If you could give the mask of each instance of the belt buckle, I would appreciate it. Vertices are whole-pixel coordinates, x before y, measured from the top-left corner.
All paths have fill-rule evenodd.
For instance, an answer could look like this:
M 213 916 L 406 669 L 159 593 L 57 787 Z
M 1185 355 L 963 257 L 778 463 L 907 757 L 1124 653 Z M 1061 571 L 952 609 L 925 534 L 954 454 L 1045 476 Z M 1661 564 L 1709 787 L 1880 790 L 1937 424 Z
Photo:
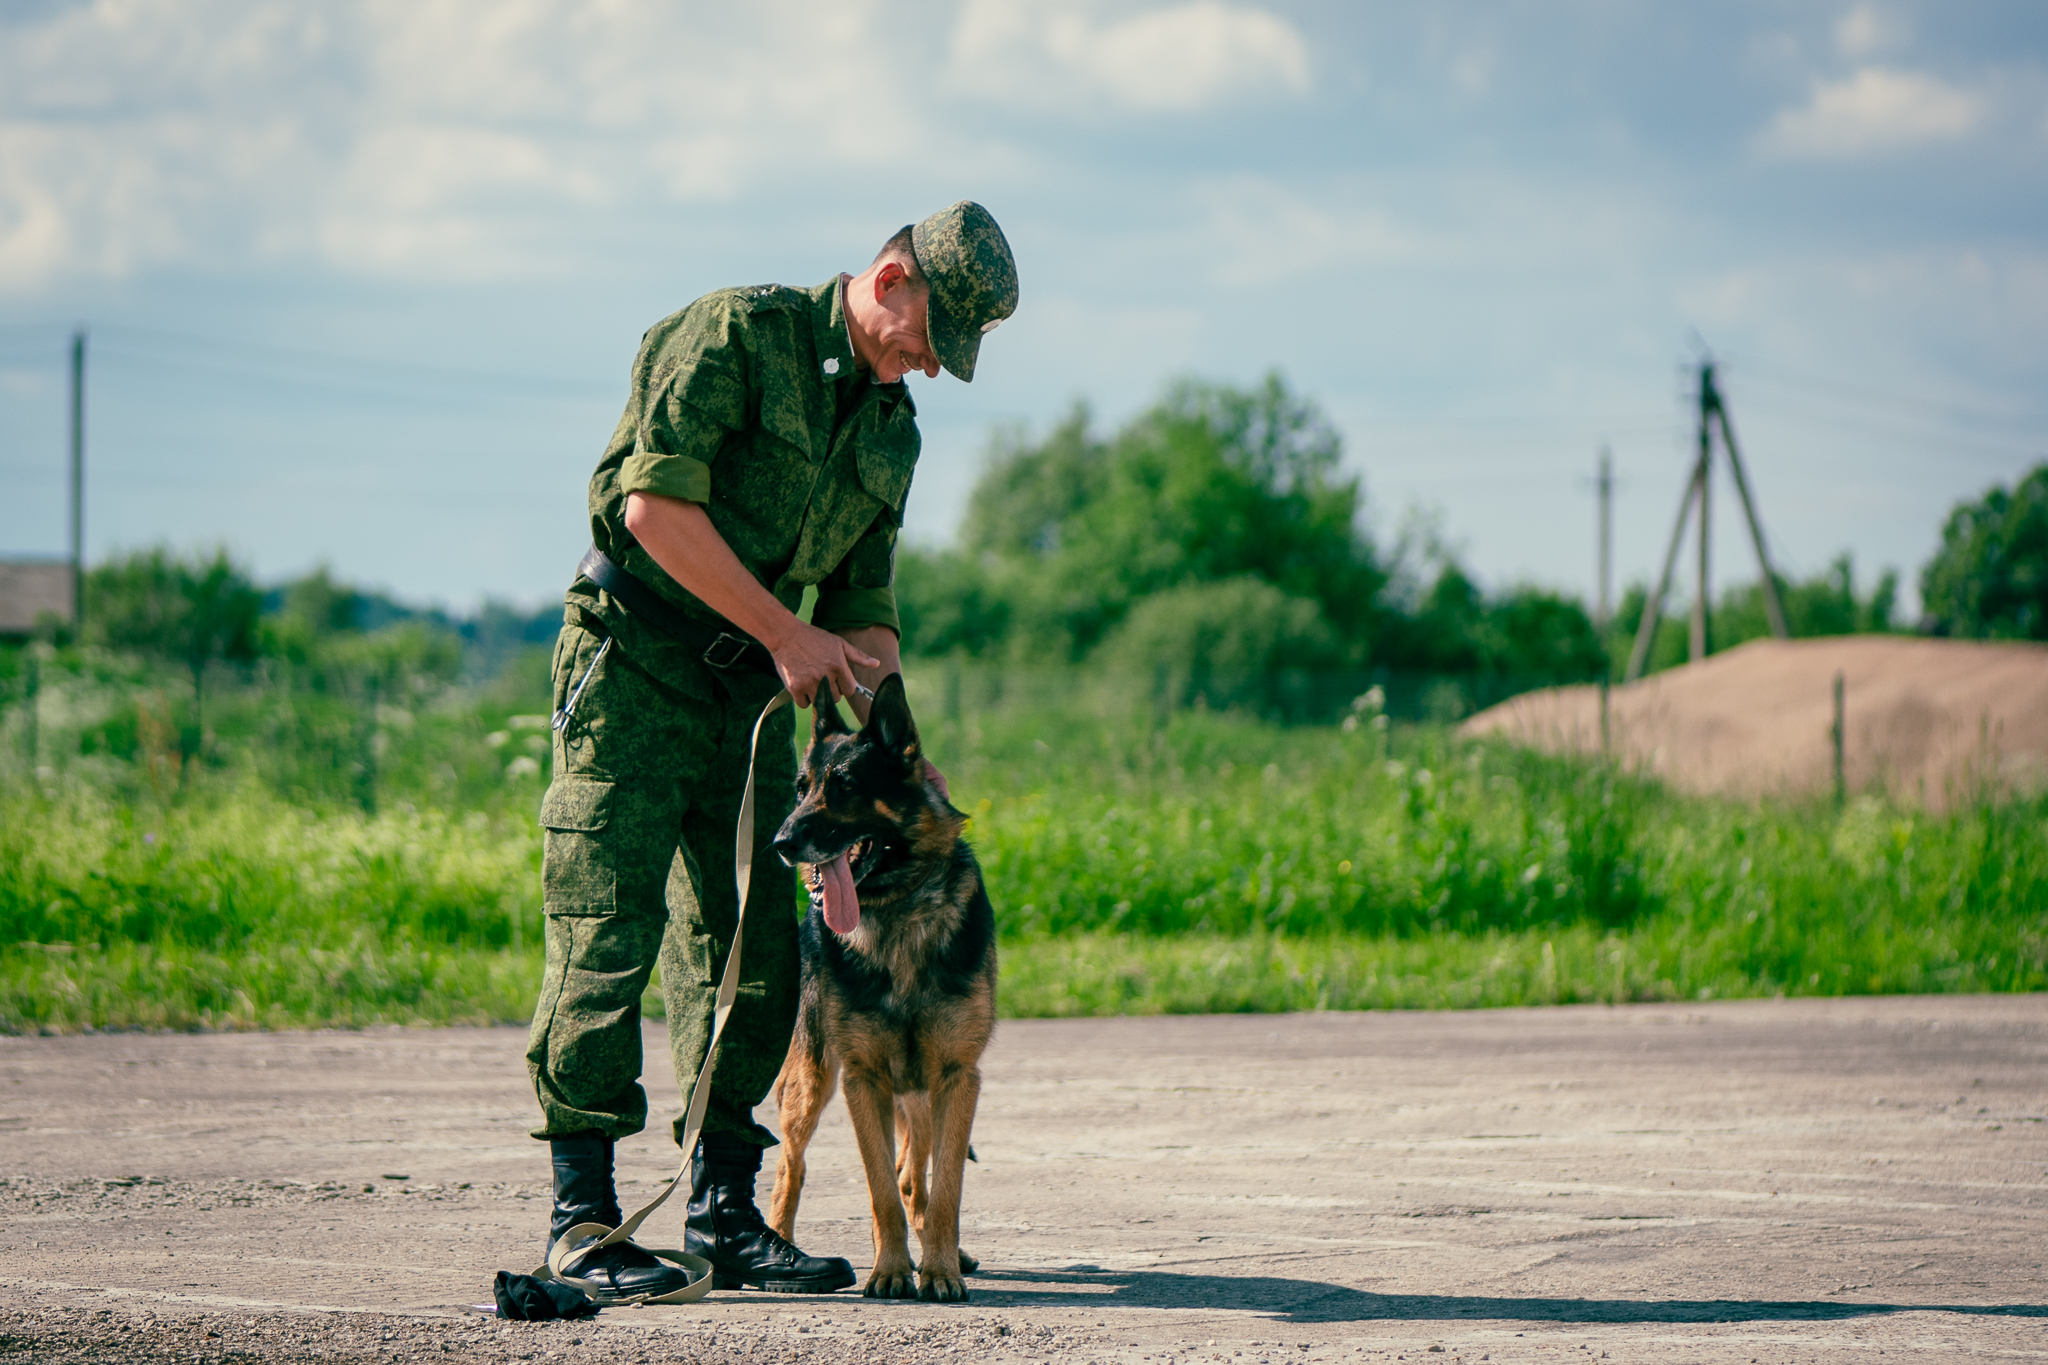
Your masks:
M 703 653 L 702 658 L 706 664 L 722 670 L 731 668 L 740 663 L 752 641 L 748 638 L 722 632 Z

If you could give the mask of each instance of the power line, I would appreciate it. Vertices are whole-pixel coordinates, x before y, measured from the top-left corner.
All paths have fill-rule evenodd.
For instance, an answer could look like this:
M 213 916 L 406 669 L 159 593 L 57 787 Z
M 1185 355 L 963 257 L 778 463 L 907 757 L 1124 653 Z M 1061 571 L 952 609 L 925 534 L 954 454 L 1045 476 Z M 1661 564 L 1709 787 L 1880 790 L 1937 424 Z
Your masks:
M 1748 361 L 1739 365 L 1737 371 L 1746 381 L 1755 381 L 1786 388 L 1832 392 L 1860 405 L 1871 404 L 1957 415 L 1988 422 L 2009 421 L 2010 417 L 1993 415 L 1968 403 L 1950 399 L 1938 399 L 1906 393 L 1892 387 L 1881 388 L 1820 376 L 1771 362 Z
M 1962 432 L 1954 428 L 1900 418 L 1866 417 L 1850 413 L 1831 412 L 1777 398 L 1755 399 L 1746 400 L 1753 409 L 1834 427 L 1876 433 L 1922 444 L 1933 441 L 1952 446 L 1973 448 L 1984 453 L 2008 457 L 2048 453 L 2048 433 L 2033 435 L 2015 433 L 2009 437 Z
M 98 347 L 106 359 L 131 373 L 137 367 L 208 375 L 260 386 L 359 397 L 402 397 L 421 400 L 477 401 L 483 386 L 446 383 L 429 373 L 411 375 L 272 369 L 217 356 L 159 354 L 136 350 L 116 341 Z M 543 392 L 537 383 L 493 378 L 493 385 L 504 398 L 545 403 L 588 400 L 596 395 L 595 385 L 580 391 Z
M 152 327 L 121 324 L 98 328 L 96 334 L 144 345 L 158 343 L 179 346 L 181 359 L 194 362 L 193 348 L 212 351 L 224 356 L 237 355 L 284 366 L 315 366 L 325 370 L 352 370 L 359 374 L 413 381 L 549 387 L 595 393 L 601 386 L 593 382 L 550 375 L 466 368 L 403 360 L 386 360 L 303 348 L 205 337 Z

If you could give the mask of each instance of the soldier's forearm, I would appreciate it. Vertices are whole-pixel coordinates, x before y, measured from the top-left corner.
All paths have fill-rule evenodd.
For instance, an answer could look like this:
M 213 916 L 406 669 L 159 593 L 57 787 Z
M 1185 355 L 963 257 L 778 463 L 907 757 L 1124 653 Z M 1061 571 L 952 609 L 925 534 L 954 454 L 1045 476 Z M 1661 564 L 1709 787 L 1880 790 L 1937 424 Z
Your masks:
M 900 644 L 896 632 L 884 626 L 867 626 L 835 632 L 853 646 L 878 661 L 875 668 L 854 664 L 852 670 L 861 683 L 872 691 L 891 673 L 901 673 Z M 949 782 L 927 754 L 922 760 L 926 777 L 937 785 L 941 796 L 950 801 Z M 871 699 L 856 694 L 846 699 L 854 710 L 860 724 L 865 725 L 870 712 Z
M 853 671 L 857 679 L 872 692 L 888 674 L 900 672 L 900 645 L 896 633 L 885 626 L 872 625 L 833 632 L 879 662 L 876 668 L 854 665 Z M 866 724 L 870 703 L 867 698 L 855 694 L 849 701 L 861 723 Z
M 802 624 L 740 562 L 700 504 L 649 493 L 629 493 L 624 518 L 628 531 L 670 577 L 734 625 L 776 652 L 791 626 Z

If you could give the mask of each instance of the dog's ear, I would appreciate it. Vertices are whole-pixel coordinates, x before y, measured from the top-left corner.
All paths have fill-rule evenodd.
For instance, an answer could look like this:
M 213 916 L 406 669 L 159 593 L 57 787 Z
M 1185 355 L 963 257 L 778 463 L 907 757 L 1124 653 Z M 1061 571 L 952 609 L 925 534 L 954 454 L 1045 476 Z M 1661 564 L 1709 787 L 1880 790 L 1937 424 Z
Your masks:
M 819 681 L 813 700 L 813 724 L 812 743 L 816 744 L 821 738 L 833 734 L 851 733 L 851 728 L 839 710 L 829 679 Z
M 899 758 L 908 773 L 921 769 L 923 757 L 919 737 L 909 709 L 903 680 L 900 674 L 891 674 L 881 682 L 871 705 L 863 736 Z

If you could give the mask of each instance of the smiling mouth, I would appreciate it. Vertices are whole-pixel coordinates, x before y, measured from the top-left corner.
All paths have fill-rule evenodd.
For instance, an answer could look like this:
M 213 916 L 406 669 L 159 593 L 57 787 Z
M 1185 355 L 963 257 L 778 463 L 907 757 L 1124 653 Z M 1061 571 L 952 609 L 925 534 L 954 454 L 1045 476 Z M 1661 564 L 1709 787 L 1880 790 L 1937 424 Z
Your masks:
M 822 891 L 827 867 L 841 858 L 845 859 L 848 876 L 856 887 L 879 863 L 882 846 L 872 837 L 854 842 L 833 858 L 808 865 L 807 882 L 814 891 Z

